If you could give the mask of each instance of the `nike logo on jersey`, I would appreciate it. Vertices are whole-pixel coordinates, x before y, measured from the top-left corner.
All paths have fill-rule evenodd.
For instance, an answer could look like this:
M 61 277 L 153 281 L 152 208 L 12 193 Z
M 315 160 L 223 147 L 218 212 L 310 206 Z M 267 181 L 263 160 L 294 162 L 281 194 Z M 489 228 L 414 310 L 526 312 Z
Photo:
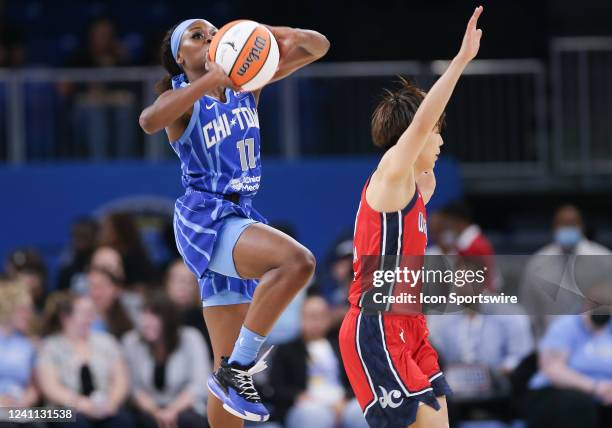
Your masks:
M 379 404 L 384 410 L 387 406 L 391 408 L 396 408 L 400 406 L 403 401 L 403 397 L 400 401 L 396 402 L 393 400 L 400 398 L 402 395 L 399 390 L 392 390 L 387 392 L 385 388 L 379 385 L 381 391 L 381 395 L 379 398 Z
M 207 104 L 205 104 L 205 108 L 208 110 L 212 109 L 214 107 L 214 103 L 209 105 Z
M 404 330 L 402 329 L 399 335 L 401 340 L 402 340 L 403 343 L 406 343 L 404 337 Z

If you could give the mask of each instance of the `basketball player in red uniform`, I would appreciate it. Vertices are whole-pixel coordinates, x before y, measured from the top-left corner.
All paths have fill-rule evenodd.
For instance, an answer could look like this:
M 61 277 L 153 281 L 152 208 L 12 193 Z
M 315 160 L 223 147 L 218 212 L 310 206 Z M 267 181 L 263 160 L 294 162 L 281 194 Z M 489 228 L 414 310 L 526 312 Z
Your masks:
M 374 112 L 372 120 L 372 135 L 374 144 L 387 149 L 378 166 L 365 185 L 356 219 L 354 237 L 354 265 L 355 277 L 349 292 L 350 309 L 343 322 L 340 332 L 340 345 L 343 362 L 352 386 L 370 426 L 377 428 L 425 427 L 429 428 L 448 427 L 448 415 L 445 397 L 450 391 L 439 366 L 437 355 L 427 339 L 428 332 L 424 316 L 421 312 L 404 313 L 380 298 L 398 295 L 399 287 L 396 280 L 389 280 L 382 286 L 376 283 L 376 269 L 389 272 L 403 265 L 420 271 L 427 240 L 425 207 L 435 188 L 433 168 L 443 142 L 439 133 L 441 117 L 462 71 L 478 52 L 482 31 L 476 26 L 483 8 L 478 6 L 469 20 L 460 50 L 447 69 L 427 94 L 405 81 L 397 91 L 388 91 Z M 373 270 L 368 265 L 373 260 L 377 266 Z M 408 309 L 418 308 L 418 304 L 408 305 Z

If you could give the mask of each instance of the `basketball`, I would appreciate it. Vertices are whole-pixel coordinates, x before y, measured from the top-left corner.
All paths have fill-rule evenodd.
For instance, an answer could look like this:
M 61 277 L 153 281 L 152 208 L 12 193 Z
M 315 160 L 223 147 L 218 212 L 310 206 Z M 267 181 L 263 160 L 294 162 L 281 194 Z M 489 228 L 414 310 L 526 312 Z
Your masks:
M 252 91 L 260 88 L 270 81 L 276 72 L 279 62 L 279 51 L 277 42 L 271 32 L 264 26 L 256 22 L 248 20 L 238 20 L 226 24 L 217 32 L 212 41 L 209 51 L 209 58 L 219 64 L 231 79 L 233 83 L 247 91 Z

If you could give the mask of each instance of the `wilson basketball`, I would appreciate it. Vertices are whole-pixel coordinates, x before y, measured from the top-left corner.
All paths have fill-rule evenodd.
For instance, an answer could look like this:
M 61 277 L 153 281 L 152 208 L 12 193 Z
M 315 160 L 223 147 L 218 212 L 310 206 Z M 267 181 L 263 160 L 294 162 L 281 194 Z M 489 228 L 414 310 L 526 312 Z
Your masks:
M 218 63 L 234 83 L 247 91 L 252 91 L 262 87 L 271 80 L 277 69 L 279 61 L 279 51 L 277 42 L 271 32 L 264 26 L 256 22 L 248 20 L 238 20 L 226 24 L 217 32 L 212 41 L 209 51 L 210 59 Z

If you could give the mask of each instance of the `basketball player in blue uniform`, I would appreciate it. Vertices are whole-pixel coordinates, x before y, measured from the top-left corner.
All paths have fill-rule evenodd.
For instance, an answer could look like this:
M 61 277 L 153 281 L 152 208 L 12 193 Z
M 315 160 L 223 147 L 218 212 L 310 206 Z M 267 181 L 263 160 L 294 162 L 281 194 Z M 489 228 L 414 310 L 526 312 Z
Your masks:
M 256 363 L 257 354 L 269 331 L 286 306 L 313 275 L 316 262 L 309 250 L 285 234 L 267 225 L 265 220 L 252 206 L 252 198 L 257 192 L 261 181 L 260 135 L 257 105 L 261 91 L 239 92 L 218 64 L 208 60 L 209 45 L 217 29 L 205 19 L 189 19 L 171 28 L 162 44 L 162 63 L 169 75 L 158 84 L 159 98 L 140 115 L 141 128 L 149 134 L 165 129 L 172 147 L 180 159 L 184 194 L 175 203 L 174 227 L 177 246 L 186 264 L 198 276 L 203 303 L 203 314 L 210 333 L 215 359 L 215 370 L 207 384 L 212 393 L 208 405 L 209 422 L 213 428 L 242 427 L 242 420 L 265 421 L 270 416 L 253 384 L 252 374 L 265 369 L 263 358 Z M 329 41 L 318 32 L 284 27 L 268 27 L 279 43 L 280 63 L 272 81 L 282 79 L 298 69 L 324 56 L 329 48 Z

